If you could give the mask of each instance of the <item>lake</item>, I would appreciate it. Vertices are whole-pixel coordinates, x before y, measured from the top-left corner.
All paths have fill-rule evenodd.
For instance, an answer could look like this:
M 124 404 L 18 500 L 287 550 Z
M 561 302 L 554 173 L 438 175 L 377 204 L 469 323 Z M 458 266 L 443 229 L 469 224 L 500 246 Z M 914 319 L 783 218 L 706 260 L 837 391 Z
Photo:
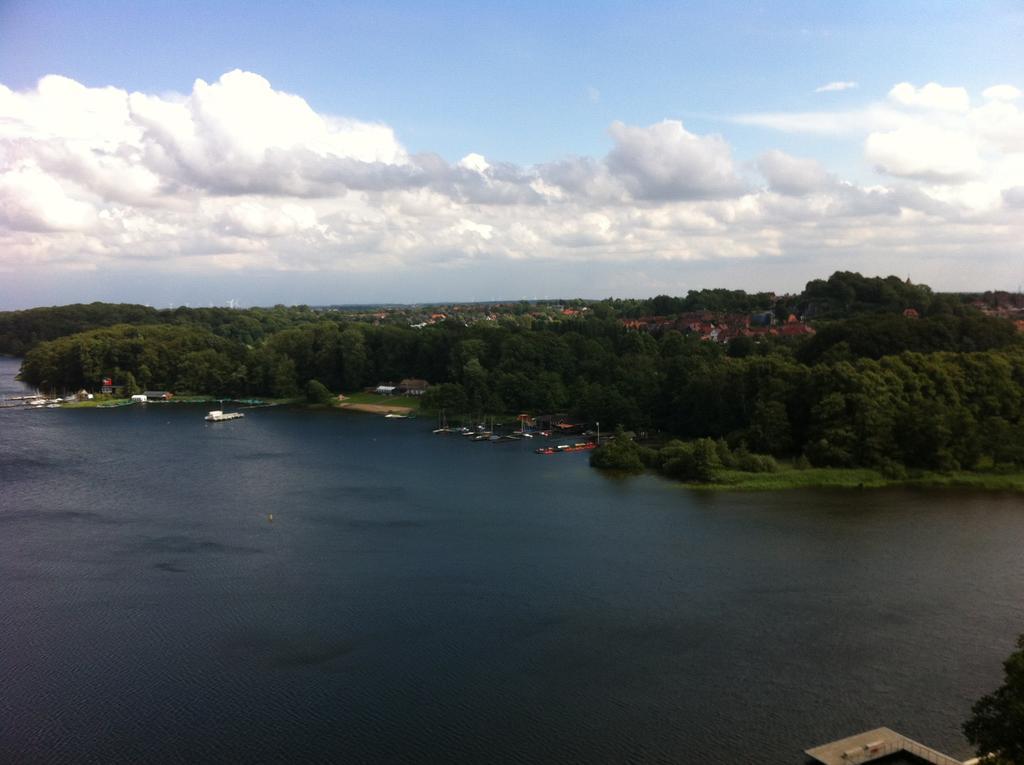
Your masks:
M 883 724 L 962 758 L 970 753 L 958 730 L 973 701 L 1002 681 L 1001 663 L 1024 628 L 1024 504 L 1017 495 L 913 491 L 810 491 L 746 494 L 692 492 L 653 476 L 613 480 L 588 467 L 586 453 L 537 456 L 532 442 L 491 444 L 432 434 L 430 421 L 276 408 L 246 410 L 244 420 L 207 425 L 198 406 L 153 404 L 105 410 L 0 410 L 0 762 L 596 762 L 803 763 L 803 749 Z M 0 393 L 14 393 L 17 360 L 0 359 Z

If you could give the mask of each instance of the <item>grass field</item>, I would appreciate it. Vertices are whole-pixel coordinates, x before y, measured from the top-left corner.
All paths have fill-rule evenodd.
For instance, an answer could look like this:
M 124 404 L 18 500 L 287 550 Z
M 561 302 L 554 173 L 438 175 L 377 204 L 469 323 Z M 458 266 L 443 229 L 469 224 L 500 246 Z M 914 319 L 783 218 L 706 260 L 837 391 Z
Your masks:
M 900 479 L 888 478 L 878 471 L 870 469 L 818 468 L 799 469 L 792 467 L 784 467 L 778 471 L 771 473 L 750 473 L 733 470 L 721 470 L 716 473 L 716 481 L 708 484 L 682 484 L 688 488 L 708 490 L 765 491 L 808 488 L 866 489 L 892 487 L 945 488 L 961 488 L 987 490 L 1024 492 L 1024 472 L 1005 473 L 960 471 L 947 474 L 924 472 Z
M 101 405 L 122 404 L 130 401 L 130 399 L 96 399 L 91 400 L 72 402 L 65 402 L 61 404 L 61 408 L 68 409 L 76 409 L 95 408 Z
M 345 394 L 345 400 L 340 403 L 351 404 L 363 404 L 378 405 L 386 407 L 397 407 L 413 409 L 414 410 L 419 408 L 420 400 L 418 397 L 406 396 L 384 396 L 376 394 L 359 392 L 360 393 Z

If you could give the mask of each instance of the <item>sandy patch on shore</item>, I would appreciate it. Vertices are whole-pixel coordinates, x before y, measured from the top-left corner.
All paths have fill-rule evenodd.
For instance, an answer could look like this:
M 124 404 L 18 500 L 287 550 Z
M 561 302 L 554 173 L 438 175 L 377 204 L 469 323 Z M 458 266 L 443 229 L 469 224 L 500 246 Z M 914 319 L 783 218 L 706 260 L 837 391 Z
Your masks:
M 356 403 L 347 403 L 343 402 L 337 405 L 340 408 L 364 412 L 382 414 L 392 413 L 399 414 L 407 414 L 413 411 L 413 407 L 391 405 Z

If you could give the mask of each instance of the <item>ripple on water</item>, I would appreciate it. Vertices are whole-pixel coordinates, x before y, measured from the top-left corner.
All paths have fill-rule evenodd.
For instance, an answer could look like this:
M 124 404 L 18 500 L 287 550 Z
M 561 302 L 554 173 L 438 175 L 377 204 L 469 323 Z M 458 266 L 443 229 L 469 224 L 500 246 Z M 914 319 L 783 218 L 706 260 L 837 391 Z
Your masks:
M 884 723 L 956 755 L 968 755 L 958 729 L 973 699 L 994 687 L 1024 617 L 1024 518 L 1017 497 L 909 493 L 694 495 L 648 476 L 609 483 L 573 454 L 540 460 L 526 445 L 495 448 L 435 437 L 412 421 L 397 429 L 376 419 L 253 410 L 242 429 L 216 433 L 202 427 L 201 411 L 186 406 L 155 411 L 53 412 L 54 417 L 4 416 L 0 438 L 0 722 L 0 762 L 74 762 L 690 762 L 698 751 L 701 763 L 800 762 L 802 749 Z

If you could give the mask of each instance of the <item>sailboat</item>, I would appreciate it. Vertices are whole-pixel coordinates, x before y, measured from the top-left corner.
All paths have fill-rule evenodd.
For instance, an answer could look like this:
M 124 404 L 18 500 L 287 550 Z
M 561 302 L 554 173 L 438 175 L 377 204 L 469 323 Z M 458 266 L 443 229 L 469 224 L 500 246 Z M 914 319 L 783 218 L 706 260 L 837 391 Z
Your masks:
M 472 441 L 479 442 L 492 440 L 493 432 L 493 417 L 491 427 L 488 430 L 484 424 L 479 424 L 477 427 L 476 434 L 473 436 Z
M 532 439 L 534 437 L 533 433 L 526 430 L 526 423 L 529 418 L 527 414 L 522 414 L 517 418 L 520 420 L 521 426 L 519 433 L 519 436 L 523 438 L 528 438 Z
M 439 427 L 431 432 L 435 434 L 446 434 L 452 432 L 453 429 L 449 427 L 444 410 L 443 408 L 439 417 Z

